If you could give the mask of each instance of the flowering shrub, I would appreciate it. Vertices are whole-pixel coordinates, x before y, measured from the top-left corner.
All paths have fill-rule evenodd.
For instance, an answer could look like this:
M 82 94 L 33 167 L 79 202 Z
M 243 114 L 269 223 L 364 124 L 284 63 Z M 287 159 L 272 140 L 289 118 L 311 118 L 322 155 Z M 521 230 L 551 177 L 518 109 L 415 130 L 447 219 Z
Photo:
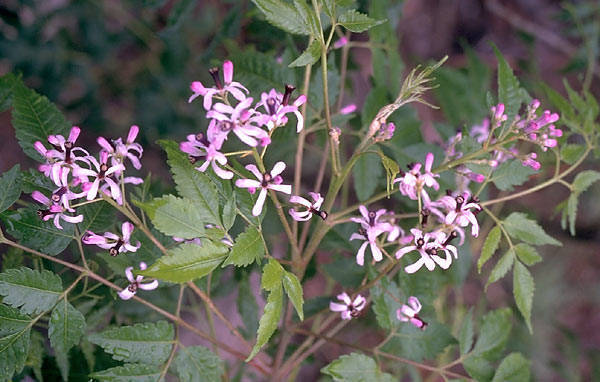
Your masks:
M 70 349 L 80 348 L 88 364 L 90 379 L 119 381 L 159 380 L 172 373 L 182 380 L 220 380 L 240 367 L 257 380 L 282 380 L 293 377 L 306 360 L 329 341 L 352 351 L 320 369 L 334 380 L 393 380 L 416 367 L 447 378 L 472 378 L 478 380 L 529 380 L 529 360 L 506 346 L 515 319 L 532 331 L 531 314 L 535 286 L 529 267 L 542 260 L 535 246 L 561 244 L 523 211 L 502 212 L 501 204 L 560 182 L 572 192 L 559 207 L 564 225 L 574 234 L 578 196 L 600 178 L 599 171 L 576 171 L 598 144 L 597 105 L 592 96 L 569 90 L 569 101 L 552 91 L 548 95 L 560 112 L 545 109 L 523 89 L 498 51 L 498 96 L 488 95 L 487 117 L 457 132 L 446 134 L 442 147 L 411 140 L 406 111 L 411 102 L 432 106 L 425 98 L 443 61 L 411 70 L 404 78 L 388 78 L 384 86 L 375 72 L 376 91 L 359 113 L 355 104 L 343 105 L 344 82 L 331 66 L 339 55 L 345 67 L 354 32 L 370 31 L 374 43 L 387 31 L 381 14 L 368 16 L 330 1 L 307 3 L 254 0 L 269 22 L 290 33 L 309 36 L 308 47 L 288 67 L 302 69 L 304 83 L 286 84 L 260 93 L 238 76 L 231 60 L 208 70 L 213 83 L 191 81 L 189 103 L 205 112 L 206 126 L 174 141 L 161 140 L 176 191 L 153 196 L 150 184 L 156 177 L 135 177 L 144 164 L 144 148 L 136 140 L 141 127 L 132 125 L 126 138 L 96 137 L 97 146 L 77 143 L 85 128 L 70 126 L 57 108 L 11 73 L 1 77 L 2 108 L 10 108 L 19 144 L 27 155 L 40 163 L 37 169 L 22 170 L 18 164 L 0 177 L 0 242 L 20 256 L 32 255 L 28 266 L 5 268 L 0 275 L 0 376 L 10 379 L 27 365 L 40 377 L 42 344 L 46 333 L 63 380 L 70 379 Z M 493 262 L 485 287 L 512 272 L 515 314 L 508 308 L 492 310 L 477 318 L 468 306 L 447 297 L 462 284 L 475 258 L 478 274 L 488 262 Z M 351 322 L 375 333 L 376 345 L 366 348 L 334 337 Z M 214 293 L 228 287 L 237 289 L 240 327 L 214 303 Z M 208 329 L 183 314 L 188 301 L 204 303 Z M 258 320 L 256 297 L 248 278 L 258 270 L 266 302 Z M 377 50 L 377 70 L 396 71 L 395 53 Z M 214 316 L 236 337 L 236 347 L 215 333 Z M 305 286 L 318 277 L 327 282 L 318 295 L 307 295 Z M 181 341 L 183 331 L 195 335 L 214 349 Z M 308 163 L 319 163 L 315 178 L 303 175 Z M 100 366 L 95 345 L 111 356 Z

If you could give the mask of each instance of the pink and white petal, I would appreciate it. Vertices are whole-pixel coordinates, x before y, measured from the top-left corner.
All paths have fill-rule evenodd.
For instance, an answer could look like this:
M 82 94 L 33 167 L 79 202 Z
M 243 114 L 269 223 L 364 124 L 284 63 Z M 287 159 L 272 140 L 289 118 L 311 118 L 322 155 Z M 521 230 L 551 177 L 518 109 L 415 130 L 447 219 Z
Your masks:
M 373 258 L 376 262 L 382 261 L 383 257 L 381 250 L 378 247 L 376 243 L 372 242 L 370 242 L 370 246 Z
M 366 240 L 361 246 L 358 251 L 356 256 L 356 260 L 358 265 L 363 266 L 364 264 L 364 256 L 367 244 L 369 244 L 368 240 L 367 242 Z
M 354 240 L 366 240 L 366 237 L 358 233 L 353 233 L 350 238 L 349 240 L 351 241 Z
M 347 305 L 333 302 L 330 302 L 330 310 L 336 312 L 343 312 L 347 310 Z
M 126 277 L 127 278 L 129 282 L 133 283 L 135 282 L 135 278 L 132 272 L 133 268 L 133 267 L 130 266 L 125 269 L 125 273 Z
M 110 186 L 110 194 L 112 198 L 116 200 L 119 204 L 122 204 L 121 193 L 119 186 L 119 185 L 110 178 L 105 178 L 105 182 Z
M 31 195 L 33 199 L 40 203 L 45 205 L 49 205 L 50 203 L 50 199 L 40 192 L 36 190 L 37 191 L 33 191 Z
M 130 240 L 131 235 L 134 229 L 134 227 L 132 223 L 130 222 L 124 222 L 122 225 L 122 229 L 123 239 L 125 242 L 129 242 Z
M 224 80 L 225 84 L 229 84 L 232 82 L 233 76 L 233 69 L 234 67 L 232 62 L 228 60 L 225 60 L 223 64 L 223 72 Z
M 471 230 L 472 236 L 477 237 L 479 232 L 479 225 L 475 215 L 469 212 L 469 213 L 466 214 L 466 218 L 470 221 L 472 225 Z
M 105 150 L 112 153 L 113 151 L 114 153 L 114 149 L 110 143 L 103 137 L 98 137 L 97 139 L 97 143 Z
M 53 222 L 56 228 L 62 230 L 63 228 L 60 223 L 60 220 L 61 214 L 55 214 L 53 220 Z
M 140 161 L 138 157 L 136 155 L 129 153 L 127 156 L 131 162 L 135 169 L 139 170 L 142 166 Z
M 402 314 L 407 317 L 414 317 L 417 313 L 418 311 L 414 309 L 414 308 L 411 303 L 411 306 L 407 305 L 402 305 L 402 307 L 400 309 Z
M 310 208 L 312 205 L 309 201 L 302 197 L 300 196 L 294 195 L 290 197 L 289 202 L 291 203 L 300 204 L 308 208 Z
M 298 212 L 300 211 L 295 211 L 294 209 L 290 209 L 289 212 L 293 219 L 297 221 L 306 221 L 310 219 L 311 217 L 311 213 L 308 211 L 304 211 Z
M 270 184 L 266 187 L 269 189 L 271 189 L 277 191 L 282 192 L 286 194 L 291 194 L 292 192 L 292 186 L 290 185 L 278 185 Z
M 73 224 L 82 222 L 84 218 L 84 215 L 70 216 L 63 214 L 62 217 L 62 219 L 70 223 L 74 223 Z
M 337 295 L 337 299 L 344 302 L 346 305 L 346 306 L 350 305 L 352 301 L 351 300 L 349 296 L 346 292 L 343 292 Z
M 127 251 L 131 252 L 135 252 L 140 248 L 141 244 L 139 241 L 138 241 L 136 245 L 132 245 L 131 243 L 124 243 L 121 248 L 122 249 L 124 249 Z M 119 252 L 125 252 L 124 250 L 122 251 Z
M 427 173 L 431 172 L 431 169 L 434 161 L 434 157 L 433 153 L 429 152 L 426 156 L 425 165 L 425 170 Z
M 342 319 L 345 320 L 350 320 L 352 317 L 351 312 L 347 310 L 341 313 L 341 315 Z
M 139 283 L 138 285 L 140 289 L 147 290 L 153 290 L 157 288 L 159 284 L 158 280 L 153 280 L 152 282 L 146 283 Z
M 129 143 L 133 143 L 135 140 L 139 132 L 139 126 L 135 125 L 132 125 L 130 128 L 127 138 L 126 142 Z
M 244 167 L 253 174 L 254 174 L 257 179 L 261 181 L 263 180 L 263 175 L 258 169 L 255 165 L 251 164 L 247 165 Z
M 98 191 L 100 181 L 97 177 L 92 184 L 90 188 L 87 193 L 87 200 L 92 200 L 96 198 Z
M 214 171 L 216 175 L 222 179 L 228 180 L 233 178 L 234 175 L 233 172 L 226 170 L 220 167 L 216 162 L 217 161 L 213 161 L 212 164 L 213 171 Z
M 417 247 L 415 246 L 408 246 L 400 249 L 395 253 L 395 257 L 398 259 L 402 258 L 404 255 L 410 252 L 417 250 Z
M 297 125 L 296 129 L 298 134 L 301 130 L 302 131 L 304 123 L 304 119 L 301 113 L 297 110 L 295 110 L 294 113 L 296 115 L 297 121 Z
M 237 179 L 235 183 L 236 187 L 243 188 L 257 188 L 261 187 L 261 182 L 255 180 L 249 179 Z
M 352 305 L 359 311 L 363 309 L 366 303 L 366 299 L 362 296 L 361 295 L 357 295 L 357 296 L 353 302 Z
M 446 216 L 444 220 L 445 224 L 449 224 L 448 225 L 453 223 L 457 216 L 457 212 L 453 210 L 454 211 L 450 211 Z
M 119 297 L 123 300 L 128 300 L 132 298 L 135 294 L 135 292 L 130 291 L 128 287 L 122 290 L 123 291 L 118 292 Z
M 258 216 L 261 214 L 266 197 L 267 193 L 267 189 L 264 188 L 263 187 L 259 193 L 257 200 L 252 210 L 253 217 L 254 216 Z
M 411 274 L 417 272 L 424 264 L 424 260 L 421 258 L 414 263 L 410 265 L 405 267 L 404 269 L 406 273 Z
M 420 302 L 417 297 L 411 296 L 408 299 L 408 303 L 412 308 L 415 312 L 415 314 L 420 312 L 422 306 Z
M 237 88 L 233 86 L 229 86 L 228 85 L 227 90 L 233 97 L 239 101 L 243 101 L 246 97 L 246 95 L 242 91 Z
M 142 271 L 146 269 L 147 269 L 147 264 L 144 262 L 140 262 L 139 267 L 141 271 L 142 269 Z
M 279 175 L 285 170 L 286 166 L 286 164 L 282 161 L 280 161 L 276 163 L 270 173 L 272 177 L 273 178 L 274 178 Z
M 364 205 L 360 205 L 359 208 L 359 210 L 364 219 L 369 220 L 369 212 L 365 206 Z

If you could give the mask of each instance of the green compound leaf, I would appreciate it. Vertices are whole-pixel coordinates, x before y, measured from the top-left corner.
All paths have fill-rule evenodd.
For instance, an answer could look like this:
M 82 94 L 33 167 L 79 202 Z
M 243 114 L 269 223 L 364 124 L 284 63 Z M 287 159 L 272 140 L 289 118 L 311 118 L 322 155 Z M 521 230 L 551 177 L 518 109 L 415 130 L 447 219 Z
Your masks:
M 498 367 L 491 382 L 513 381 L 517 382 L 524 381 L 522 382 L 530 381 L 530 370 L 531 362 L 525 358 L 519 353 L 511 353 L 504 358 Z
M 524 318 L 530 333 L 532 333 L 531 318 L 531 313 L 534 291 L 535 287 L 534 280 L 528 269 L 521 263 L 518 260 L 515 264 L 513 271 L 513 294 L 518 308 Z
M 371 358 L 362 354 L 356 353 L 352 353 L 340 357 L 321 369 L 322 373 L 332 377 L 334 382 L 387 382 L 397 380 L 391 375 L 380 371 L 375 361 Z
M 500 241 L 501 235 L 501 231 L 500 227 L 496 226 L 491 229 L 484 243 L 482 248 L 481 255 L 477 262 L 477 267 L 479 274 L 483 266 L 493 255 L 497 249 Z
M 251 0 L 265 16 L 269 23 L 279 28 L 292 34 L 305 35 L 310 35 L 311 29 L 309 25 L 306 25 L 303 19 L 296 9 L 288 3 L 278 0 Z
M 235 242 L 230 254 L 224 262 L 222 266 L 225 266 L 231 264 L 244 267 L 256 261 L 259 262 L 262 258 L 264 256 L 265 250 L 262 239 L 262 235 L 255 226 L 248 226 L 245 231 L 236 238 Z
M 297 67 L 315 64 L 321 56 L 321 43 L 317 40 L 313 40 L 303 53 L 292 62 L 289 65 L 289 67 Z
M 243 331 L 244 337 L 249 338 L 253 337 L 258 329 L 258 312 L 259 308 L 252 290 L 248 277 L 246 275 L 238 284 L 237 308 L 245 328 Z
M 502 163 L 494 172 L 492 178 L 495 185 L 499 190 L 506 191 L 512 191 L 514 186 L 520 185 L 527 181 L 531 175 L 535 173 L 535 170 L 523 165 L 519 160 L 513 160 Z
M 3 303 L 7 304 L 15 308 L 19 308 L 23 314 L 37 314 L 51 309 L 57 302 L 63 290 L 62 286 L 62 282 L 59 276 L 49 271 L 45 270 L 40 272 L 26 267 L 22 267 L 18 269 L 10 269 L 0 274 L 0 295 L 4 296 Z
M 200 346 L 193 346 L 189 347 L 180 347 L 174 360 L 174 364 L 181 382 L 220 382 L 224 371 L 224 361 L 206 347 Z
M 474 355 L 475 356 L 470 356 L 463 361 L 463 365 L 468 373 L 477 381 L 482 382 L 486 382 L 491 381 L 492 378 L 496 369 L 493 364 L 484 358 L 483 357 Z
M 4 378 L 10 379 L 14 373 L 20 373 L 25 364 L 29 350 L 31 327 L 31 318 L 22 314 L 17 310 L 6 305 L 0 304 L 0 375 Z
M 283 285 L 285 290 L 288 297 L 291 301 L 301 321 L 304 320 L 303 305 L 304 303 L 302 286 L 295 274 L 289 272 L 285 272 L 283 276 Z
M 277 328 L 281 315 L 283 300 L 283 294 L 281 286 L 271 291 L 267 299 L 267 302 L 264 308 L 264 312 L 259 322 L 259 327 L 257 333 L 257 338 L 256 343 L 246 361 L 249 362 L 260 350 L 268 341 Z
M 600 179 L 600 172 L 592 170 L 586 170 L 577 174 L 574 180 L 572 185 L 574 190 L 579 193 L 586 191 L 591 185 Z
M 523 89 L 521 89 L 518 79 L 515 77 L 511 68 L 498 49 L 494 45 L 494 49 L 498 63 L 498 102 L 504 104 L 506 109 L 506 113 L 508 116 L 508 122 L 511 122 L 513 118 L 518 112 L 521 104 L 524 100 L 526 94 Z
M 209 177 L 197 170 L 190 163 L 185 153 L 181 152 L 177 143 L 172 141 L 158 141 L 167 153 L 167 162 L 171 168 L 177 191 L 181 197 L 190 199 L 194 202 L 193 207 L 200 210 L 206 223 L 222 226 L 219 205 L 219 197 L 216 187 Z
M 79 229 L 82 234 L 88 230 L 95 232 L 101 232 L 109 230 L 116 220 L 115 217 L 115 213 L 113 207 L 105 201 L 101 201 L 81 206 L 77 210 L 77 214 L 84 214 L 84 221 L 78 225 Z
M 174 344 L 174 330 L 173 325 L 164 321 L 160 321 L 153 323 L 139 323 L 132 326 L 123 326 L 110 328 L 99 333 L 94 333 L 88 336 L 89 341 L 100 346 L 116 360 L 134 363 L 138 362 L 154 365 L 161 364 L 167 360 Z
M 158 382 L 160 377 L 161 371 L 158 366 L 142 364 L 125 364 L 124 366 L 120 366 L 96 372 L 89 376 L 95 380 L 114 382 Z
M 58 365 L 64 380 L 67 381 L 69 374 L 69 364 L 68 355 L 69 351 L 73 346 L 78 345 L 81 338 L 85 331 L 86 322 L 83 314 L 71 305 L 66 298 L 59 302 L 52 312 L 49 323 L 48 335 L 57 360 Z
M 382 350 L 414 361 L 419 362 L 425 359 L 433 359 L 439 354 L 448 346 L 457 343 L 456 339 L 452 335 L 448 327 L 437 322 L 429 321 L 426 330 L 421 330 L 408 323 L 403 323 L 390 341 L 383 346 Z
M 19 197 L 21 193 L 21 189 L 20 166 L 17 164 L 7 171 L 1 175 L 0 180 L 0 212 L 4 211 L 14 204 L 14 203 Z
M 535 221 L 528 218 L 524 213 L 518 212 L 514 212 L 506 218 L 503 223 L 506 230 L 511 237 L 519 239 L 527 243 L 535 245 L 540 245 L 549 244 L 559 246 L 563 245 L 558 241 L 547 234 L 546 234 L 542 227 Z
M 17 81 L 13 88 L 12 109 L 12 124 L 15 129 L 17 139 L 24 152 L 30 157 L 38 161 L 44 160 L 40 154 L 34 149 L 33 144 L 37 141 L 46 142 L 49 135 L 55 134 L 66 135 L 70 126 L 56 106 L 45 97 L 26 87 L 21 81 Z
M 460 330 L 458 339 L 459 343 L 460 354 L 463 355 L 469 352 L 473 344 L 474 337 L 473 318 L 473 308 L 471 308 L 464 318 Z
M 261 287 L 266 290 L 271 291 L 277 289 L 281 286 L 283 275 L 285 271 L 278 261 L 272 258 L 270 258 L 268 263 L 264 266 L 262 276 L 261 283 Z
M 204 227 L 207 222 L 206 216 L 201 209 L 196 206 L 190 199 L 186 199 L 178 198 L 172 195 L 168 195 L 161 198 L 161 202 L 157 202 L 157 207 L 152 217 L 152 221 L 156 229 L 167 235 L 179 237 L 185 239 L 191 239 L 204 237 L 205 233 Z
M 44 221 L 38 217 L 37 213 L 34 209 L 28 208 L 23 208 L 15 211 L 10 211 L 0 214 L 0 217 L 6 225 L 6 232 L 16 238 L 20 244 L 25 246 L 53 256 L 61 253 L 69 244 L 73 239 L 74 225 L 67 222 L 61 221 L 62 230 L 57 229 L 54 225 L 52 221 Z
M 180 245 L 171 251 L 169 256 L 164 256 L 157 260 L 154 264 L 144 271 L 139 271 L 138 273 L 149 277 L 177 283 L 182 283 L 200 278 L 205 276 L 211 272 L 224 260 L 228 253 L 228 247 L 220 243 L 214 243 L 207 239 L 203 239 L 201 246 L 191 243 L 185 243 Z
M 383 23 L 388 20 L 376 20 L 371 18 L 366 15 L 359 12 L 355 10 L 349 10 L 340 15 L 338 19 L 338 23 L 344 27 L 352 32 L 359 33 L 367 30 L 375 26 Z
M 510 248 L 500 259 L 494 267 L 491 272 L 488 280 L 486 284 L 486 287 L 504 277 L 508 271 L 509 271 L 513 264 L 516 256 L 513 248 Z
M 473 350 L 474 355 L 481 356 L 489 360 L 495 360 L 504 348 L 508 339 L 512 327 L 511 318 L 511 312 L 509 308 L 503 308 L 488 313 L 483 317 L 483 321 L 480 330 L 479 336 Z
M 527 244 L 523 243 L 518 243 L 514 248 L 517 256 L 520 261 L 529 266 L 531 266 L 541 261 L 542 259 L 535 248 Z
M 42 369 L 45 350 L 45 339 L 38 331 L 32 330 L 30 336 L 29 351 L 26 359 L 25 366 L 32 368 L 35 376 L 38 381 L 43 381 Z M 3 362 L 0 355 L 0 365 Z M 0 366 L 0 373 L 2 372 L 2 368 Z

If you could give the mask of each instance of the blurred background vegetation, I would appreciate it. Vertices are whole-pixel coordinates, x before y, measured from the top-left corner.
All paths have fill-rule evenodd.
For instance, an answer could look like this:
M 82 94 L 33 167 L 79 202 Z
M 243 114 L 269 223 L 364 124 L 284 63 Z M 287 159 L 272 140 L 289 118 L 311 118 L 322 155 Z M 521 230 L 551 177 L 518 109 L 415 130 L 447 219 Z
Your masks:
M 301 73 L 286 66 L 306 45 L 302 38 L 287 35 L 266 22 L 250 1 L 142 0 L 4 0 L 0 2 L 0 74 L 12 71 L 21 74 L 26 84 L 56 103 L 72 123 L 82 127 L 84 143 L 91 144 L 97 135 L 124 136 L 132 123 L 141 127 L 145 171 L 165 175 L 167 170 L 156 140 L 166 138 L 178 140 L 206 125 L 200 105 L 187 103 L 191 80 L 211 81 L 206 69 L 228 58 L 235 62 L 235 76 L 249 87 L 255 96 L 273 86 L 281 88 L 284 82 L 300 84 Z M 493 88 L 495 61 L 490 41 L 496 44 L 532 95 L 544 99 L 541 81 L 564 95 L 563 81 L 568 81 L 575 90 L 586 89 L 598 97 L 600 73 L 598 66 L 600 23 L 600 5 L 597 1 L 501 0 L 410 0 L 373 2 L 359 1 L 362 10 L 389 19 L 388 30 L 393 36 L 384 47 L 391 54 L 398 51 L 397 69 L 401 70 L 447 55 L 451 58 L 438 75 L 439 88 L 431 96 L 430 101 L 441 106 L 441 111 L 418 107 L 403 114 L 397 144 L 423 136 L 430 143 L 440 143 L 455 130 L 480 122 L 487 112 L 486 93 Z M 548 232 L 565 243 L 563 247 L 545 254 L 545 261 L 533 269 L 537 285 L 533 316 L 534 335 L 516 331 L 513 344 L 531 357 L 537 380 L 600 380 L 600 214 L 598 184 L 595 189 L 581 196 L 576 238 L 561 229 L 553 207 L 569 194 L 558 185 L 522 200 L 513 208 L 535 212 Z M 401 78 L 378 78 L 370 49 L 352 48 L 347 88 L 345 103 L 354 102 L 359 106 L 383 103 L 388 95 L 369 91 L 383 81 L 397 87 Z M 472 271 L 460 294 L 468 306 L 486 298 L 490 307 L 502 306 L 511 300 L 509 279 L 493 285 L 484 293 L 480 279 Z M 33 165 L 16 144 L 8 112 L 0 114 L 0 172 L 20 163 Z M 369 40 L 366 34 L 352 35 L 352 40 L 361 43 Z M 308 101 L 318 103 L 317 92 Z M 597 162 L 586 165 L 598 170 Z

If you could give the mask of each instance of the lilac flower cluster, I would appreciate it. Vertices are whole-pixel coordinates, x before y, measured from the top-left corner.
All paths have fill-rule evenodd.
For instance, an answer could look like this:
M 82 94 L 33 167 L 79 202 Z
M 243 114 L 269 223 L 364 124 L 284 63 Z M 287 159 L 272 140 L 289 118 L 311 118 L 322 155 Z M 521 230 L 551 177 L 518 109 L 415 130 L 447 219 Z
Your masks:
M 101 148 L 97 158 L 84 149 L 75 145 L 81 131 L 79 127 L 73 125 L 67 138 L 60 135 L 50 135 L 47 140 L 51 147 L 47 148 L 41 141 L 34 142 L 34 148 L 45 158 L 45 163 L 39 166 L 39 170 L 46 176 L 50 178 L 57 188 L 48 196 L 39 191 L 33 191 L 32 198 L 43 205 L 38 210 L 38 216 L 45 221 L 52 219 L 55 227 L 62 230 L 61 220 L 71 223 L 81 223 L 85 217 L 81 214 L 75 216 L 76 210 L 71 202 L 85 198 L 89 203 L 104 198 L 111 198 L 122 206 L 124 200 L 123 193 L 126 184 L 140 184 L 144 181 L 139 177 L 125 176 L 126 163 L 130 163 L 135 169 L 141 169 L 142 145 L 134 142 L 140 130 L 137 125 L 132 125 L 125 141 L 121 138 L 110 140 L 100 136 L 97 141 Z M 110 232 L 99 235 L 91 231 L 84 232 L 82 242 L 89 245 L 95 245 L 108 251 L 112 257 L 125 252 L 136 252 L 141 246 L 139 241 L 132 245 L 131 236 L 135 226 L 129 222 L 123 222 L 121 235 Z M 126 271 L 126 277 L 131 283 L 128 288 L 118 294 L 124 299 L 130 299 L 138 288 L 149 290 L 157 288 L 158 282 L 154 281 L 148 284 L 141 284 L 140 276 L 134 279 L 130 267 Z
M 555 124 L 559 119 L 559 115 L 547 109 L 539 116 L 536 114 L 541 102 L 535 98 L 527 107 L 525 116 L 516 115 L 503 136 L 504 138 L 511 134 L 520 139 L 537 145 L 544 151 L 558 145 L 557 138 L 563 135 L 562 130 L 556 128 Z M 494 133 L 507 121 L 508 117 L 505 113 L 505 106 L 501 103 L 491 108 L 491 118 L 486 118 L 478 125 L 471 127 L 470 132 L 471 137 L 481 144 L 486 143 L 490 145 L 496 144 L 498 140 Z M 537 171 L 542 167 L 537 158 L 537 153 L 533 152 L 521 154 L 515 145 L 508 147 L 501 147 L 491 152 L 491 156 L 485 162 L 493 168 L 506 161 L 513 158 L 519 159 L 523 165 Z M 486 176 L 471 171 L 465 165 L 457 167 L 459 190 L 466 190 L 470 181 L 483 182 Z M 451 137 L 447 145 L 446 154 L 447 159 L 458 159 L 464 154 L 456 150 L 456 146 L 462 139 L 462 132 L 458 132 L 455 136 Z
M 303 94 L 292 101 L 292 94 L 295 89 L 292 85 L 286 85 L 283 94 L 274 89 L 262 94 L 259 102 L 253 104 L 253 98 L 249 96 L 249 90 L 238 82 L 233 81 L 233 62 L 225 61 L 223 65 L 223 82 L 216 67 L 209 70 L 215 85 L 208 88 L 198 81 L 193 81 L 190 87 L 193 93 L 188 102 L 202 96 L 203 104 L 209 123 L 206 133 L 188 135 L 187 141 L 180 143 L 180 149 L 187 154 L 192 164 L 201 164 L 195 169 L 204 173 L 210 165 L 217 176 L 223 179 L 233 179 L 234 173 L 228 166 L 227 153 L 223 153 L 223 146 L 232 131 L 243 143 L 253 148 L 268 146 L 271 142 L 271 135 L 274 130 L 287 124 L 289 113 L 294 114 L 297 120 L 296 131 L 299 132 L 303 129 L 304 119 L 298 108 L 306 102 L 306 98 Z M 285 170 L 286 164 L 278 161 L 270 172 L 261 172 L 253 163 L 246 167 L 257 179 L 237 179 L 235 183 L 237 187 L 246 188 L 251 193 L 259 191 L 257 200 L 252 210 L 254 216 L 261 215 L 268 189 L 291 195 L 292 191 L 291 185 L 284 185 L 280 174 Z
M 138 126 L 133 125 L 130 130 L 125 144 L 120 138 L 111 142 L 102 137 L 98 138 L 98 142 L 102 148 L 98 159 L 83 148 L 76 146 L 76 142 L 80 134 L 80 127 L 73 126 L 67 139 L 60 135 L 50 135 L 47 140 L 51 146 L 50 150 L 40 141 L 34 142 L 34 148 L 45 158 L 45 163 L 39 166 L 39 170 L 52 180 L 57 188 L 49 197 L 38 191 L 33 192 L 32 197 L 45 207 L 38 210 L 38 215 L 44 220 L 53 219 L 55 227 L 62 229 L 60 219 L 72 223 L 80 223 L 83 219 L 83 215 L 73 216 L 69 214 L 77 212 L 70 205 L 71 201 L 85 198 L 90 201 L 95 199 L 100 193 L 109 197 L 122 204 L 122 189 L 125 184 L 142 184 L 142 179 L 135 177 L 128 177 L 124 176 L 126 157 L 138 170 L 141 166 L 139 159 L 143 152 L 142 147 L 134 141 L 139 131 Z

